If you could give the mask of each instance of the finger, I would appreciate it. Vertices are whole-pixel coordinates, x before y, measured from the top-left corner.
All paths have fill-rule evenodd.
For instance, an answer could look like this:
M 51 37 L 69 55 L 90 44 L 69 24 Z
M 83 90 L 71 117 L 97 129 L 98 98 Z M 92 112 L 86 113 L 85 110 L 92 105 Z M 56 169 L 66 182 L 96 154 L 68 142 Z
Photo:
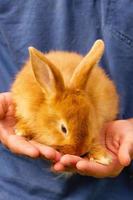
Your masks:
M 124 166 L 128 166 L 130 163 L 132 158 L 133 152 L 133 144 L 131 143 L 132 139 L 131 141 L 123 141 L 123 142 L 120 146 L 120 148 L 118 154 L 119 159 L 121 164 Z
M 29 156 L 33 158 L 35 158 L 39 156 L 39 150 L 27 141 L 26 140 L 26 139 L 20 136 L 14 135 L 9 133 L 3 129 L 0 134 L 1 141 L 4 145 L 10 149 L 10 151 L 16 154 L 19 154 Z
M 39 157 L 40 154 L 38 149 L 31 144 L 27 141 L 26 140 L 26 139 L 20 136 L 16 136 L 12 135 L 8 138 L 7 142 L 8 141 L 7 145 L 12 152 L 18 154 L 26 155 L 31 157 L 34 158 Z
M 107 149 L 108 149 L 115 154 L 119 153 L 118 152 L 119 146 L 120 146 L 119 142 L 119 138 L 114 137 L 116 138 L 114 138 L 113 134 L 114 135 L 112 131 L 111 133 L 111 130 L 107 129 L 106 131 L 107 131 L 105 135 L 105 142 Z
M 62 156 L 60 160 L 60 164 L 61 163 L 65 166 L 69 166 L 67 167 L 72 166 L 76 165 L 76 163 L 81 160 L 82 160 L 82 158 L 77 156 L 67 154 L 67 155 Z
M 90 175 L 95 177 L 99 177 L 103 176 L 102 177 L 106 176 L 106 167 L 104 166 L 100 166 L 102 165 L 89 161 L 90 162 L 83 160 L 81 161 L 79 161 L 76 165 L 77 168 L 79 172 L 81 172 L 83 174 Z
M 80 160 L 82 161 L 79 161 L 76 165 L 78 172 L 85 175 L 92 176 L 98 178 L 110 177 L 115 175 L 115 176 L 120 173 L 121 169 L 122 168 L 115 169 L 113 170 L 111 165 L 107 166 L 100 164 L 96 163 L 92 161 Z
M 71 173 L 71 175 L 76 172 L 77 174 L 76 168 L 71 166 L 69 167 L 70 166 L 65 166 L 61 164 L 63 163 L 58 162 L 54 164 L 51 169 L 52 169 L 53 172 L 62 172 L 66 174 L 67 172 L 67 176 L 69 172 L 69 176 Z
M 0 123 L 0 141 L 5 145 L 7 145 L 7 139 L 10 135 L 14 135 L 14 131 L 13 128 L 6 128 L 8 129 L 4 128 L 3 124 Z
M 32 141 L 29 142 L 39 149 L 40 152 L 46 159 L 51 160 L 56 162 L 59 161 L 59 160 L 61 156 L 61 154 L 57 151 L 51 147 L 41 144 L 32 140 Z
M 63 155 L 60 159 L 60 161 L 56 163 L 55 164 L 53 167 L 54 171 L 59 172 L 75 172 L 76 170 L 76 164 L 79 160 L 83 159 L 77 156 L 66 154 L 68 155 Z
M 6 115 L 6 117 L 9 117 L 7 118 L 11 117 L 12 118 L 14 116 L 15 112 L 15 108 L 13 104 L 9 105 Z
M 63 164 L 62 164 L 59 162 L 55 163 L 51 168 L 51 170 L 54 172 L 61 172 L 66 171 L 66 169 Z
M 4 96 L 4 99 L 7 104 L 7 105 L 11 105 L 13 102 L 12 97 L 10 92 L 4 92 L 6 93 L 2 93 L 1 92 L 0 97 L 3 96 Z
M 0 120 L 4 118 L 10 104 L 11 106 L 12 102 L 12 101 L 10 93 L 6 92 L 8 93 L 1 93 L 0 96 Z
M 10 126 L 14 126 L 15 122 L 15 116 L 14 118 L 15 109 L 14 104 L 13 106 L 12 99 L 10 93 L 4 93 L 0 94 L 0 116 L 1 124 Z
M 120 146 L 119 142 L 110 140 L 106 140 L 106 145 L 107 149 L 111 151 L 112 153 L 117 154 L 118 154 L 119 146 Z
M 0 97 L 0 120 L 4 118 L 5 116 L 6 110 L 6 106 L 4 102 L 4 97 L 2 97 L 4 96 Z

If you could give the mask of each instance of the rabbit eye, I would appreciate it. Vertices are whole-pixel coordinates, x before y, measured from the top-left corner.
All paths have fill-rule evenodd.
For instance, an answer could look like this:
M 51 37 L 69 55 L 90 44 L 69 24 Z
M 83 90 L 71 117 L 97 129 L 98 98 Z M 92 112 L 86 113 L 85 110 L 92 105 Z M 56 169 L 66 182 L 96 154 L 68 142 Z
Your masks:
M 67 133 L 67 129 L 62 123 L 61 127 L 61 131 L 66 134 Z

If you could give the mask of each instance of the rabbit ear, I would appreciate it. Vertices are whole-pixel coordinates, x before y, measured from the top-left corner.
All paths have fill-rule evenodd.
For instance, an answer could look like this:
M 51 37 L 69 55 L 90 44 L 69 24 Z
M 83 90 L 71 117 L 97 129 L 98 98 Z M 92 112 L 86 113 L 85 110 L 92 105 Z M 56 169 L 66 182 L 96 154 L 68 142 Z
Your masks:
M 94 44 L 89 52 L 83 59 L 79 65 L 77 66 L 74 72 L 70 81 L 70 87 L 76 87 L 74 88 L 84 89 L 85 87 L 90 74 L 91 74 L 91 71 L 94 66 L 98 63 L 102 56 L 104 51 L 104 42 L 101 40 L 97 40 Z
M 46 95 L 51 96 L 56 95 L 56 93 L 61 92 L 64 90 L 64 82 L 62 76 L 56 67 L 45 57 L 43 53 L 42 53 L 36 49 L 32 47 L 29 47 L 30 58 L 31 64 L 33 71 L 34 74 L 37 81 L 42 89 L 46 94 Z

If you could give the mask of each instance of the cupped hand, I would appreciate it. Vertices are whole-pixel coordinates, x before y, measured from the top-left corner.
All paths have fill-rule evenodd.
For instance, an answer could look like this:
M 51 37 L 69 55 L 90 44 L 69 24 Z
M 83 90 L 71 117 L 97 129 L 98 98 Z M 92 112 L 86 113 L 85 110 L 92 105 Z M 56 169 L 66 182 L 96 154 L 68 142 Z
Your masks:
M 112 161 L 109 165 L 105 165 L 94 162 L 96 161 L 91 161 L 87 159 L 89 158 L 83 158 L 76 156 L 70 155 L 66 155 L 62 156 L 62 157 L 59 162 L 55 163 L 53 167 L 53 170 L 57 172 L 62 172 L 69 171 L 78 173 L 82 175 L 91 176 L 98 178 L 111 177 L 117 176 L 121 172 L 124 167 L 124 166 L 121 165 L 118 159 L 117 155 L 116 155 L 111 152 L 110 153 L 112 156 Z
M 106 128 L 105 134 L 106 146 L 107 146 L 109 150 L 118 155 L 118 158 L 122 166 L 128 166 L 133 158 L 133 119 L 128 119 L 130 120 L 117 120 L 108 124 Z
M 89 176 L 93 176 L 99 178 L 106 177 L 110 177 L 117 176 L 122 171 L 125 166 L 128 166 L 133 158 L 133 119 L 128 119 L 130 120 L 118 120 L 111 122 L 106 125 L 102 134 L 102 139 L 108 152 L 111 154 L 112 158 L 112 162 L 108 165 L 104 165 L 88 160 L 88 159 L 70 155 L 65 155 L 61 158 L 59 162 L 56 163 L 53 167 L 54 170 L 58 172 L 69 171 L 74 171 L 81 174 Z
M 15 135 L 14 131 L 15 121 L 14 113 L 15 114 L 14 106 L 12 100 L 11 94 L 8 92 L 6 93 L 1 93 L 0 96 L 0 141 L 12 152 L 18 154 L 29 156 L 33 158 L 35 158 L 41 156 L 45 157 L 46 159 L 51 160 L 57 162 L 60 158 L 61 154 L 52 148 L 38 143 L 34 141 L 30 141 L 26 140 L 26 138 L 16 135 Z

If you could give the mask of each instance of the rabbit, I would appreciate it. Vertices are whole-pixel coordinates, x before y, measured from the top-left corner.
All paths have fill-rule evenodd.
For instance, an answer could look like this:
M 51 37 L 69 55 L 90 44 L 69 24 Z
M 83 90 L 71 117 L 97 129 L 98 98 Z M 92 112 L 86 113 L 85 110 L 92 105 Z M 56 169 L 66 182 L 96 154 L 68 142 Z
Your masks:
M 17 75 L 12 85 L 11 90 L 12 95 L 16 111 L 15 116 L 17 121 L 15 129 L 16 134 L 23 136 L 54 148 L 63 154 L 70 154 L 84 157 L 84 156 L 88 158 L 104 165 L 109 165 L 111 162 L 111 157 L 107 152 L 102 144 L 100 139 L 102 130 L 105 124 L 117 118 L 119 100 L 117 91 L 113 81 L 109 79 L 105 72 L 98 64 L 104 52 L 104 42 L 99 39 L 94 44 L 89 52 L 85 57 L 75 52 L 55 51 L 51 51 L 45 54 L 39 51 L 33 47 L 29 47 L 29 51 L 30 57 Z

